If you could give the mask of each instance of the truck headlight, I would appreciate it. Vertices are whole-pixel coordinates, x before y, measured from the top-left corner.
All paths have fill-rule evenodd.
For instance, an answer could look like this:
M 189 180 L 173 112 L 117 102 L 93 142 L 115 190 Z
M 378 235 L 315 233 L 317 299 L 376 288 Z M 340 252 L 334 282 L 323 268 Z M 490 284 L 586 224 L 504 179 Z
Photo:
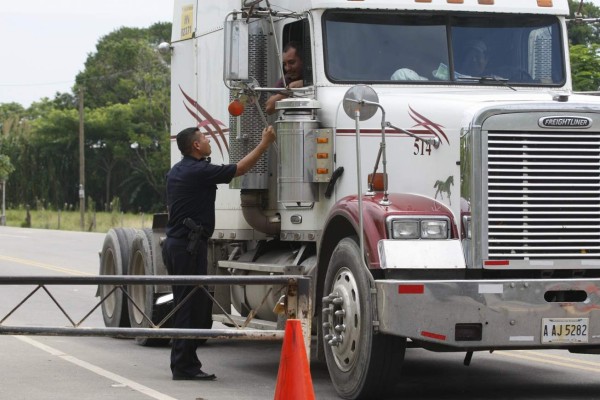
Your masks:
M 393 220 L 391 225 L 392 227 L 392 235 L 391 235 L 393 239 L 419 239 L 419 221 L 413 220 Z
M 394 216 L 388 216 L 387 222 L 389 237 L 393 239 L 447 239 L 449 236 L 449 219 L 444 217 L 438 218 L 432 218 L 427 216 L 410 218 Z
M 421 239 L 446 239 L 448 236 L 448 222 L 445 220 L 421 220 Z

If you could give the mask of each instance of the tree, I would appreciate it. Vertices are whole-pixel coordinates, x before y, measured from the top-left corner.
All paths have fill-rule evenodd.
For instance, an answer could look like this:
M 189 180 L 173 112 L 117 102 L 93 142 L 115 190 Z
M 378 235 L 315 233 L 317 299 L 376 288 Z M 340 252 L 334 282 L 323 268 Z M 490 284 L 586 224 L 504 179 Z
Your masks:
M 597 91 L 600 87 L 600 60 L 599 53 L 600 45 L 596 44 L 591 45 L 575 45 L 570 47 L 570 53 L 572 73 L 573 87 L 574 91 Z
M 27 143 L 31 135 L 32 130 L 31 121 L 28 117 L 27 111 L 19 104 L 15 103 L 5 103 L 0 105 L 0 153 L 8 157 L 12 162 L 15 174 L 12 179 L 6 186 L 6 195 L 10 200 L 12 196 L 14 201 L 19 201 L 23 198 L 15 199 L 11 194 L 15 192 L 21 194 L 22 187 L 17 192 L 14 187 L 35 184 L 21 179 L 21 174 L 30 170 L 24 162 L 28 158 L 23 154 L 28 152 Z
M 27 201 L 29 203 L 36 199 L 48 201 L 52 205 L 56 207 L 62 207 L 65 203 L 74 204 L 78 202 L 79 169 L 78 144 L 79 116 L 76 109 L 60 110 L 52 107 L 42 118 L 38 118 L 32 121 L 34 133 L 28 143 L 28 171 L 23 173 L 28 175 L 24 180 L 35 184 L 30 197 Z
M 156 93 L 168 89 L 169 81 L 169 66 L 170 60 L 157 52 L 156 47 L 160 41 L 168 39 L 170 32 L 170 23 L 158 23 L 147 29 L 129 28 L 121 28 L 101 38 L 96 47 L 98 51 L 89 55 L 85 63 L 85 70 L 76 76 L 76 85 L 84 87 L 87 93 L 86 102 L 87 107 L 95 108 L 119 103 L 124 104 L 135 98 L 143 95 L 151 97 Z
M 590 2 L 569 0 L 570 15 L 569 18 L 571 21 L 568 26 L 569 48 L 571 64 L 571 74 L 574 91 L 598 91 L 600 84 L 600 61 L 598 53 L 598 43 L 600 43 L 600 30 L 597 23 L 587 23 L 577 19 L 575 15 L 585 18 L 600 18 L 600 9 Z
M 129 160 L 129 167 L 132 172 L 123 183 L 123 187 L 129 195 L 128 202 L 133 206 L 144 209 L 149 206 L 152 211 L 164 211 L 165 199 L 165 175 L 169 167 L 170 145 L 170 139 L 167 128 L 169 100 L 168 95 L 163 97 L 151 99 L 144 97 L 137 98 L 130 103 L 136 123 L 133 133 L 130 137 L 132 154 Z M 147 204 L 149 199 L 152 199 L 152 204 Z
M 148 210 L 163 206 L 164 176 L 169 166 L 170 72 L 170 56 L 161 55 L 156 49 L 158 44 L 170 37 L 171 23 L 157 23 L 147 29 L 121 28 L 101 38 L 97 45 L 97 52 L 88 57 L 85 70 L 77 76 L 76 83 L 84 87 L 86 95 L 86 108 L 90 108 L 86 121 L 86 144 L 89 148 L 88 161 L 99 167 L 88 175 L 87 186 L 97 187 L 102 181 L 104 188 L 103 202 L 107 205 L 114 196 L 119 197 L 124 208 Z
M 25 109 L 20 104 L 16 103 L 5 103 L 0 105 L 0 138 L 3 138 L 9 135 L 17 133 L 23 129 L 22 123 L 24 116 L 25 118 L 26 113 Z
M 576 13 L 580 13 L 585 18 L 600 18 L 600 9 L 590 2 L 577 1 L 573 0 L 569 0 L 569 4 L 570 14 L 569 19 L 573 21 L 568 25 L 568 34 L 570 45 L 587 45 L 600 42 L 600 32 L 596 24 L 581 23 L 574 21 Z
M 93 165 L 97 168 L 87 170 L 87 186 L 94 189 L 94 199 L 99 199 L 107 206 L 114 196 L 121 196 L 116 191 L 114 181 L 118 184 L 129 175 L 127 160 L 131 157 L 130 150 L 131 143 L 129 138 L 133 132 L 134 126 L 130 104 L 117 104 L 90 110 L 86 113 L 86 145 L 87 153 L 86 157 L 88 165 Z M 100 188 L 104 188 L 104 197 L 101 194 Z
M 14 171 L 14 167 L 11 162 L 9 157 L 6 155 L 0 154 L 0 181 L 4 182 L 9 179 L 8 178 L 10 174 Z
M 51 207 L 61 208 L 66 204 L 78 203 L 78 128 L 77 93 L 80 87 L 85 91 L 85 122 L 86 195 L 99 205 L 107 204 L 115 197 L 120 197 L 123 210 L 148 210 L 163 208 L 164 176 L 169 166 L 170 76 L 170 58 L 155 51 L 158 44 L 170 37 L 171 23 L 157 23 L 146 29 L 121 28 L 101 38 L 96 45 L 97 52 L 89 55 L 84 70 L 77 75 L 73 93 L 56 93 L 54 99 L 42 98 L 26 109 L 16 103 L 0 104 L 0 153 L 7 154 L 15 165 L 15 172 L 7 186 L 7 195 L 13 204 L 31 204 L 40 199 Z

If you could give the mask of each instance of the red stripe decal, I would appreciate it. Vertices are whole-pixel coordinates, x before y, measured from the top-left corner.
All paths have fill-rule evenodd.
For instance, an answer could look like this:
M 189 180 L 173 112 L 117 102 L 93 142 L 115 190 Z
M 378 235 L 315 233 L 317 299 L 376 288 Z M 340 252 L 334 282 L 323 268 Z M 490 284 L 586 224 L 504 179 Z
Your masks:
M 422 331 L 421 334 L 422 336 L 439 340 L 444 341 L 446 341 L 446 335 L 443 335 L 425 331 Z
M 448 144 L 450 144 L 448 139 L 446 135 L 442 129 L 443 126 L 435 123 L 423 116 L 418 113 L 413 109 L 409 105 L 409 116 L 418 124 L 414 126 L 421 126 L 425 128 L 439 138 L 440 134 L 445 138 Z M 437 132 L 439 133 L 434 132 L 434 128 Z M 420 118 L 420 120 L 416 118 Z
M 223 156 L 223 152 L 221 148 L 220 142 L 215 134 L 210 128 L 210 126 L 204 126 L 204 127 L 217 145 L 219 150 L 221 154 L 221 156 Z M 184 103 L 184 106 L 188 111 L 198 122 L 198 128 L 199 128 L 203 127 L 202 124 L 203 120 L 193 111 Z
M 355 135 L 356 131 L 355 129 L 337 129 L 335 133 L 339 136 L 351 136 Z M 366 135 L 381 136 L 381 130 L 375 129 L 360 129 L 360 135 Z M 406 133 L 398 130 L 386 129 L 385 133 L 388 135 L 395 135 L 409 137 Z M 432 132 L 425 130 L 411 130 L 408 132 L 415 134 L 427 135 L 432 136 L 436 136 Z
M 180 90 L 184 96 L 202 115 L 207 120 L 211 122 L 213 126 L 217 131 L 220 136 L 227 151 L 229 153 L 228 145 L 227 141 L 224 135 L 224 133 L 220 125 L 225 125 L 220 121 L 216 120 L 192 98 L 184 92 L 180 85 Z
M 484 265 L 489 266 L 508 266 L 509 264 L 509 260 L 486 260 L 485 262 L 484 260 Z
M 423 294 L 424 292 L 424 285 L 399 285 L 398 288 L 398 293 L 401 294 Z

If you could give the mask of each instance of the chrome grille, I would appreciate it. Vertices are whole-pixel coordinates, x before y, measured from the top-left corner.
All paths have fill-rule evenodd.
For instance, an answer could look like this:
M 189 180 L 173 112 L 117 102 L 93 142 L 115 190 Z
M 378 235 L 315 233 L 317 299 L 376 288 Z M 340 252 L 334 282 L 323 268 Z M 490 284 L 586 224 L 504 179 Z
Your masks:
M 574 259 L 597 258 L 600 253 L 600 132 L 567 132 L 561 131 L 523 132 L 490 131 L 487 137 L 488 173 L 487 184 L 488 206 L 488 259 Z

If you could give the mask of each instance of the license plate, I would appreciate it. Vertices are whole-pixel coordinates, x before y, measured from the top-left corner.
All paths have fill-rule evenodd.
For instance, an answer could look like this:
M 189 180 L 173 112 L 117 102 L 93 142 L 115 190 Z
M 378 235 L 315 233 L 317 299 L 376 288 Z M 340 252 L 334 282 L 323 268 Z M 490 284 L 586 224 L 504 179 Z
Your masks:
M 589 318 L 542 318 L 542 343 L 588 343 L 589 327 Z

